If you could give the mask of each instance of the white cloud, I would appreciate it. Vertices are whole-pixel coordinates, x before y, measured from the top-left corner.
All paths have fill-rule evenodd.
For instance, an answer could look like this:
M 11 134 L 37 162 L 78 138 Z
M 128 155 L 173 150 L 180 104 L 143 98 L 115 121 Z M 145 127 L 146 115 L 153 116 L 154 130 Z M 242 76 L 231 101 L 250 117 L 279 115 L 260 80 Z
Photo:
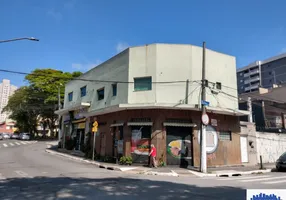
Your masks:
M 87 71 L 97 66 L 103 62 L 99 59 L 98 58 L 95 62 L 91 63 L 72 63 L 72 69 L 82 71 Z
M 116 45 L 116 49 L 117 53 L 119 53 L 128 48 L 130 46 L 126 43 L 124 42 L 120 42 Z
M 62 12 L 56 11 L 53 9 L 50 10 L 46 13 L 53 18 L 58 21 L 62 20 L 62 16 L 63 17 L 61 13 Z

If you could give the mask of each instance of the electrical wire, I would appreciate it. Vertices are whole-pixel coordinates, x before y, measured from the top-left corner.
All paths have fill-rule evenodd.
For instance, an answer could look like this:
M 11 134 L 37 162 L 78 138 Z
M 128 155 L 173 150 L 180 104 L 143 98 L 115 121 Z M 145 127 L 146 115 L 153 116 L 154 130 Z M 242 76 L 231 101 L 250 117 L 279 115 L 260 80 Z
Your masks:
M 69 81 L 74 80 L 83 81 L 94 82 L 101 83 L 99 82 L 106 83 L 120 83 L 133 84 L 134 82 L 123 81 L 111 80 L 96 80 L 92 79 L 74 78 L 68 78 L 56 76 L 51 75 L 47 74 L 36 74 L 23 72 L 15 71 L 10 70 L 0 69 L 0 72 L 11 73 L 16 74 L 27 75 L 36 76 L 40 77 L 45 76 L 45 77 L 48 76 L 52 78 L 56 78 L 60 79 L 71 80 Z M 172 81 L 154 82 L 151 83 L 155 84 L 160 84 L 177 83 L 186 83 L 186 80 L 181 80 L 183 81 Z M 195 81 L 190 81 L 193 82 L 197 82 L 197 80 Z

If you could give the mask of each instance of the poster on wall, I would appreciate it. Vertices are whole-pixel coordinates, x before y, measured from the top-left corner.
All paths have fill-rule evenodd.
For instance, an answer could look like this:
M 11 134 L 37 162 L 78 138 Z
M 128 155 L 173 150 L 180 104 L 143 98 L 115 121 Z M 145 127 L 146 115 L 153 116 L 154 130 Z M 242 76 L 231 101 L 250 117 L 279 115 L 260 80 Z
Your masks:
M 150 139 L 146 138 L 140 138 L 142 137 L 142 133 L 141 130 L 132 130 L 132 134 L 131 149 L 131 153 L 133 153 L 139 155 L 148 155 L 149 153 Z
M 117 150 L 118 154 L 123 154 L 123 140 L 118 140 L 117 143 Z

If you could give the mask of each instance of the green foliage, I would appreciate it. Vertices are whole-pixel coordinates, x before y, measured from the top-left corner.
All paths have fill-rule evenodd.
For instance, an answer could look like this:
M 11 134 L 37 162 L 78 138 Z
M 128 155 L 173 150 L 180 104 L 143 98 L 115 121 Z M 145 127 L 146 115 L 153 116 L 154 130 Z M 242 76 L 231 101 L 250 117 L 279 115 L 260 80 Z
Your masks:
M 122 156 L 120 159 L 119 164 L 124 165 L 131 165 L 133 162 L 133 160 L 131 156 Z
M 59 117 L 53 113 L 58 109 L 58 92 L 60 88 L 61 104 L 63 104 L 64 98 L 64 88 L 66 83 L 71 80 L 81 75 L 81 72 L 76 72 L 70 73 L 52 69 L 36 69 L 30 74 L 25 77 L 25 79 L 30 85 L 20 88 L 10 97 L 7 105 L 3 110 L 11 113 L 10 118 L 16 121 L 16 126 L 22 131 L 33 133 L 36 133 L 36 128 L 39 124 L 43 125 L 44 129 L 47 127 L 52 131 L 56 128 L 55 123 Z

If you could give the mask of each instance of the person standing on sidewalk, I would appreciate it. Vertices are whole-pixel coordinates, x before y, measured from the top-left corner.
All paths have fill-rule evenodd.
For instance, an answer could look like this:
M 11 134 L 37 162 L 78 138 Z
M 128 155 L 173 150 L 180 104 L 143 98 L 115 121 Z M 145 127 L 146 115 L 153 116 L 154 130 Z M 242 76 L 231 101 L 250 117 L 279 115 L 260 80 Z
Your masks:
M 156 149 L 154 145 L 152 143 L 151 146 L 151 150 L 149 154 L 149 155 L 151 158 L 151 166 L 152 168 L 152 164 L 155 168 L 157 168 L 156 157 L 156 153 L 157 155 L 156 150 Z

